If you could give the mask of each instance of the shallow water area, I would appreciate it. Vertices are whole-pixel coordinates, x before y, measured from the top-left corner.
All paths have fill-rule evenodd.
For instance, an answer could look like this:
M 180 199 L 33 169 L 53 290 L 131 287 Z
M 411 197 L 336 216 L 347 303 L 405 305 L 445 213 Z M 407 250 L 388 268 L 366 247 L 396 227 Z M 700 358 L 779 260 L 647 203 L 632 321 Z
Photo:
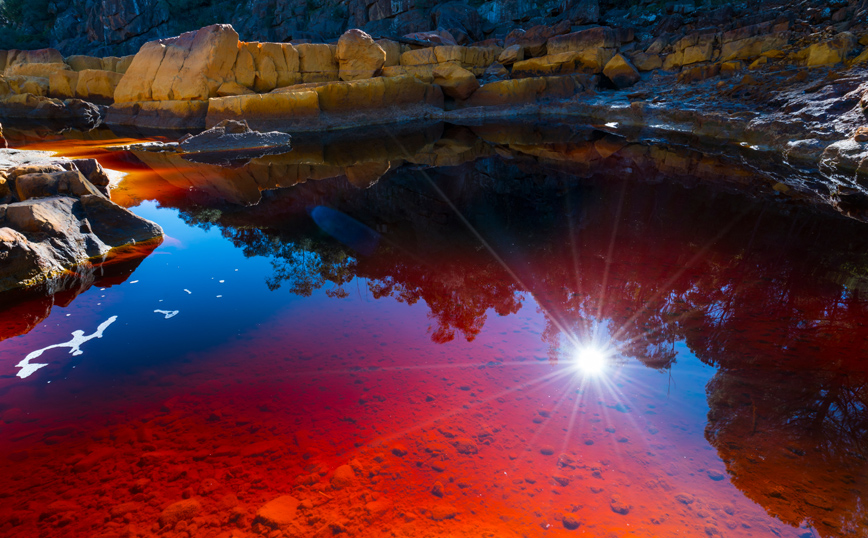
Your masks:
M 729 158 L 651 142 L 630 142 L 590 128 L 565 136 L 562 125 L 432 125 L 374 138 L 300 139 L 292 153 L 225 165 L 190 162 L 177 154 L 112 150 L 130 140 L 69 141 L 20 139 L 21 145 L 98 159 L 119 175 L 112 199 L 162 226 L 167 236 L 159 246 L 106 267 L 86 268 L 55 286 L 0 298 L 0 533 L 4 536 L 617 536 L 866 536 L 868 321 L 866 225 L 795 197 L 787 198 Z M 674 158 L 702 164 L 691 176 L 673 168 Z

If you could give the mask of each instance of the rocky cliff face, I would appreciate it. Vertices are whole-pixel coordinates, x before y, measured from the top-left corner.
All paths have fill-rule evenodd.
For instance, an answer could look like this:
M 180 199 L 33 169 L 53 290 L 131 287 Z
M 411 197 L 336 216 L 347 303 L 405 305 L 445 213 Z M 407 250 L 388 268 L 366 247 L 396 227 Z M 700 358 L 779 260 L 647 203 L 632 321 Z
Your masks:
M 146 41 L 175 35 L 213 23 L 231 23 L 245 41 L 325 41 L 336 38 L 349 28 L 360 28 L 377 37 L 446 29 L 462 44 L 504 36 L 514 29 L 568 20 L 573 24 L 597 23 L 600 15 L 599 0 L 473 0 L 469 2 L 428 0 L 247 0 L 242 2 L 225 0 L 55 0 L 47 4 L 47 17 L 40 21 L 26 20 L 28 16 L 6 21 L 6 26 L 17 29 L 21 35 L 41 35 L 41 42 L 31 42 L 19 48 L 50 46 L 68 54 L 119 55 L 135 53 Z M 20 45 L 9 42 L 8 47 Z

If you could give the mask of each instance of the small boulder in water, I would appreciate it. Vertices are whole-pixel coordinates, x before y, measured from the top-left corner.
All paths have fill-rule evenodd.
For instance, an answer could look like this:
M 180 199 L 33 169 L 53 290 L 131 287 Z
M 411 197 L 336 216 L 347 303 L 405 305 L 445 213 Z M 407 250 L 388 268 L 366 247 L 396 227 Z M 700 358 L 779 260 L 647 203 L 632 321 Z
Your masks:
M 185 138 L 177 145 L 177 151 L 184 153 L 196 153 L 246 151 L 270 148 L 281 148 L 285 151 L 290 149 L 291 135 L 276 131 L 264 133 L 250 129 L 246 121 L 224 120 L 213 127 L 199 134 Z

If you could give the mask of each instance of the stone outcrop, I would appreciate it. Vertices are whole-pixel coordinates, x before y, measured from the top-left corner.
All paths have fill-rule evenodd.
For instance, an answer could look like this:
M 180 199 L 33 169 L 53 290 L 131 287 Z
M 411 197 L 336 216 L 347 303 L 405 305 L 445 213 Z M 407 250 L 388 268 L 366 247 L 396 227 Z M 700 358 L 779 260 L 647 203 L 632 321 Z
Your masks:
M 234 67 L 238 52 L 238 35 L 229 25 L 214 25 L 176 37 L 147 43 L 133 60 L 115 92 L 115 101 L 119 103 L 150 101 L 182 101 L 205 100 L 216 95 L 217 88 L 226 81 L 235 80 Z
M 386 52 L 366 33 L 357 29 L 352 29 L 343 34 L 338 42 L 335 56 L 339 64 L 339 76 L 341 80 L 348 81 L 371 78 L 378 74 L 386 62 Z
M 0 291 L 33 285 L 58 276 L 74 266 L 104 260 L 114 249 L 157 240 L 163 235 L 160 227 L 111 202 L 108 196 L 108 177 L 94 159 L 76 160 L 55 159 L 41 153 L 12 150 L 0 150 L 0 237 Z

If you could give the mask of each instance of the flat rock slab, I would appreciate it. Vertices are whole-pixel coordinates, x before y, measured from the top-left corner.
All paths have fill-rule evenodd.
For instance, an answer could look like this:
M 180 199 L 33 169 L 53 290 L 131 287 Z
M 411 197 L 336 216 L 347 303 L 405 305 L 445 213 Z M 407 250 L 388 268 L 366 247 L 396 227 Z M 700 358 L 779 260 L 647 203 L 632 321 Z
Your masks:
M 267 503 L 258 510 L 256 514 L 256 521 L 266 526 L 276 529 L 292 524 L 295 519 L 299 501 L 292 496 L 286 495 L 272 500 Z
M 177 150 L 183 153 L 211 153 L 225 151 L 246 151 L 267 148 L 283 148 L 287 151 L 291 146 L 291 135 L 279 131 L 263 132 L 251 130 L 245 121 L 224 120 L 215 126 L 199 134 L 185 139 L 178 145 Z

